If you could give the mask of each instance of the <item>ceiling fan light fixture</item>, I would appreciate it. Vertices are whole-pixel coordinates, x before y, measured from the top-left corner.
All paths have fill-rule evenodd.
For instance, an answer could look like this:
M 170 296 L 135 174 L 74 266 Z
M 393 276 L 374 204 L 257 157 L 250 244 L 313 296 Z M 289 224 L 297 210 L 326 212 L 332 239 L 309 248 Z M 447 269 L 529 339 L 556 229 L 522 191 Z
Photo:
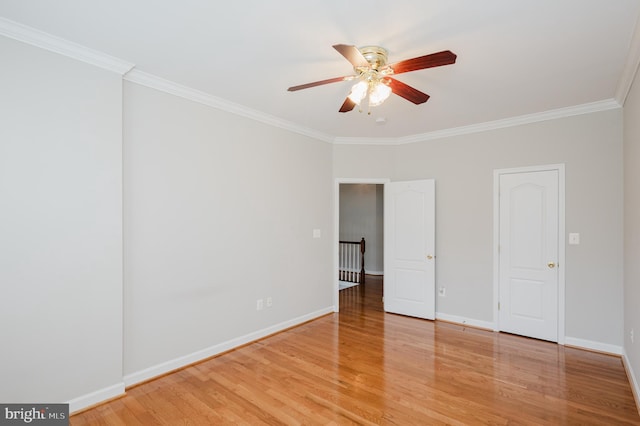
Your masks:
M 381 105 L 391 94 L 392 90 L 389 86 L 378 80 L 372 88 L 369 97 L 369 106 L 373 107 Z
M 348 98 L 356 104 L 359 105 L 362 100 L 366 97 L 369 90 L 369 84 L 365 81 L 360 81 L 355 84 L 352 88 Z

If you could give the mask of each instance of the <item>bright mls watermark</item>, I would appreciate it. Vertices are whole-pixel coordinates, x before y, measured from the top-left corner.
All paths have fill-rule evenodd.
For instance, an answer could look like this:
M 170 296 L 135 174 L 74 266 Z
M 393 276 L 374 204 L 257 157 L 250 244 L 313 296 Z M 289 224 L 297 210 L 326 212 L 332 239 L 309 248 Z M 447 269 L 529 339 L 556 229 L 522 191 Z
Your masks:
M 40 426 L 69 426 L 69 404 L 4 404 L 0 403 L 0 426 L 9 425 L 21 425 L 30 424 Z

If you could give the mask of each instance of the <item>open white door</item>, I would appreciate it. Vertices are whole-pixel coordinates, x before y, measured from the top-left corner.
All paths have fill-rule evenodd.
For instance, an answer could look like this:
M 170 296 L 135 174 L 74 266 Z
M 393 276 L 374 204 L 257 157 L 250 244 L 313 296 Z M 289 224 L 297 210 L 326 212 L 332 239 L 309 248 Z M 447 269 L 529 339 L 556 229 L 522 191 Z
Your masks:
M 434 320 L 435 318 L 435 180 L 418 180 L 403 182 L 385 183 L 384 202 L 384 310 L 388 312 Z

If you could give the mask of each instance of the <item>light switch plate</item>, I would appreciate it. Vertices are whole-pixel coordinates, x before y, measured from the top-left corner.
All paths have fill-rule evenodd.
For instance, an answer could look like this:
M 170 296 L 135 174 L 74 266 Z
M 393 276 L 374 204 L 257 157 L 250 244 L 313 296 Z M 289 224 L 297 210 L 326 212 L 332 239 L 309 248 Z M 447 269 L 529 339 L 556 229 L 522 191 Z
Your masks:
M 580 234 L 578 233 L 570 233 L 569 236 L 569 244 L 572 245 L 576 245 L 580 244 Z
M 321 238 L 321 230 L 319 229 L 313 229 L 313 238 Z

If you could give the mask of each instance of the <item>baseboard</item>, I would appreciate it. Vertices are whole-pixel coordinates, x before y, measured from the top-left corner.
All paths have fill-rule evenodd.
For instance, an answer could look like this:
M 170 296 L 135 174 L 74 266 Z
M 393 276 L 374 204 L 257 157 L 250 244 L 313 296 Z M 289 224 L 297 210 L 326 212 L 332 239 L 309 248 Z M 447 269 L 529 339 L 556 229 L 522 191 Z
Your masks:
M 625 350 L 623 347 L 622 361 L 629 381 L 631 386 L 632 391 L 638 412 L 640 415 L 640 386 L 637 380 L 634 372 Z
M 619 346 L 604 343 L 569 337 L 565 337 L 564 345 L 610 354 L 619 355 L 623 355 L 623 348 Z M 485 321 L 478 320 L 442 313 L 436 312 L 436 319 L 448 322 L 480 328 L 489 330 L 496 331 L 494 323 Z
M 570 337 L 565 337 L 564 345 L 569 346 L 601 352 L 611 354 L 618 355 L 622 355 L 624 349 L 620 346 L 614 345 L 582 339 Z
M 114 398 L 119 397 L 125 394 L 125 382 L 121 382 L 110 386 L 90 393 L 73 399 L 68 401 L 70 414 L 74 413 L 87 408 Z
M 622 359 L 623 365 L 629 381 L 631 386 L 632 391 L 638 412 L 640 415 L 640 386 L 637 380 L 634 372 L 625 350 L 623 347 Z
M 269 327 L 226 341 L 181 357 L 170 360 L 131 374 L 124 376 L 124 381 L 126 388 L 155 378 L 176 370 L 238 347 L 303 323 L 334 312 L 333 306 L 331 306 Z
M 495 327 L 494 323 L 480 320 L 473 319 L 442 313 L 436 312 L 436 319 L 444 321 L 458 324 L 463 325 L 467 325 L 473 327 L 490 330 L 493 331 Z

